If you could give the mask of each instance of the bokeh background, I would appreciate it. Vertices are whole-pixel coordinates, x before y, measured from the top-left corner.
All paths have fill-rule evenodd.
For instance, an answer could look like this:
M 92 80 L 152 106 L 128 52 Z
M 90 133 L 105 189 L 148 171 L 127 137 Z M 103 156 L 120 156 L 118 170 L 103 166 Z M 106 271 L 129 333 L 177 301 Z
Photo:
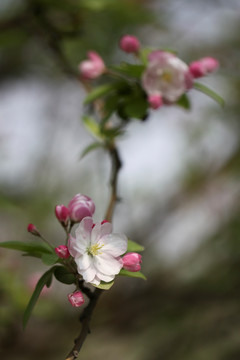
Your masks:
M 0 241 L 16 240 L 29 241 L 34 239 L 26 231 L 27 223 L 34 223 L 55 245 L 63 243 L 64 234 L 54 215 L 54 205 L 67 202 L 78 192 L 92 196 L 97 206 L 95 220 L 102 220 L 109 197 L 109 159 L 103 151 L 93 152 L 80 161 L 81 150 L 92 141 L 81 123 L 84 93 L 74 75 L 79 62 L 86 57 L 86 50 L 94 49 L 104 56 L 106 62 L 131 59 L 119 51 L 118 42 L 121 35 L 128 33 L 138 36 L 143 45 L 177 50 L 180 58 L 187 62 L 209 55 L 219 59 L 221 67 L 218 73 L 201 81 L 217 91 L 227 101 L 224 110 L 210 99 L 194 90 L 190 92 L 192 108 L 189 112 L 176 107 L 154 111 L 146 122 L 133 121 L 118 145 L 124 165 L 120 175 L 119 189 L 122 200 L 117 206 L 113 227 L 145 246 L 143 270 L 149 280 L 118 278 L 113 288 L 101 297 L 92 324 L 92 333 L 84 344 L 80 359 L 127 360 L 240 360 L 240 121 L 239 117 L 240 107 L 240 36 L 240 4 L 238 0 L 150 0 L 1 0 L 0 5 L 0 226 L 1 230 Z M 79 331 L 78 310 L 71 308 L 66 297 L 72 288 L 54 283 L 49 292 L 41 296 L 27 328 L 23 333 L 21 322 L 22 314 L 31 294 L 33 283 L 47 269 L 39 261 L 24 257 L 15 251 L 0 249 L 0 356 L 12 360 L 63 359 L 71 348 L 73 340 Z

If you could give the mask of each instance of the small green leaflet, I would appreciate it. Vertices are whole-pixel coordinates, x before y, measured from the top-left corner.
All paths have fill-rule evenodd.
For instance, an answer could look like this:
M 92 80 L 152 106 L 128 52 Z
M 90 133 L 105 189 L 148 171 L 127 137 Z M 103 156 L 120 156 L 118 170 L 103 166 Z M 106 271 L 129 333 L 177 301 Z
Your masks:
M 140 252 L 144 251 L 144 247 L 141 245 L 129 239 L 128 240 L 127 252 Z
M 39 280 L 32 295 L 28 304 L 25 310 L 23 317 L 23 327 L 25 328 L 30 317 L 34 307 L 39 297 L 44 286 L 46 285 L 49 287 L 51 283 L 52 277 L 52 275 L 56 267 L 57 266 L 54 266 L 42 275 L 42 276 Z
M 99 142 L 95 142 L 89 145 L 82 151 L 81 156 L 81 160 L 84 157 L 90 152 L 100 147 L 101 147 L 105 146 L 101 143 Z
M 130 277 L 139 278 L 146 280 L 146 278 L 140 271 L 136 272 L 131 272 L 124 269 L 121 269 L 120 273 L 119 274 L 119 275 L 126 276 Z
M 62 266 L 57 266 L 54 271 L 54 275 L 56 279 L 60 282 L 64 283 L 65 284 L 71 284 L 75 283 L 75 275 L 74 277 L 73 273 L 69 272 L 69 270 Z
M 101 281 L 102 282 L 98 285 L 91 284 L 95 287 L 103 290 L 108 290 L 113 286 L 114 282 L 114 281 L 109 282 L 105 282 Z
M 222 97 L 206 86 L 201 83 L 196 82 L 195 81 L 194 86 L 195 89 L 200 91 L 214 100 L 218 103 L 223 107 L 225 103 Z
M 86 105 L 90 103 L 107 94 L 113 90 L 114 90 L 115 86 L 114 87 L 115 83 L 109 83 L 111 84 L 107 84 L 99 86 L 93 89 L 86 97 L 84 101 L 85 106 Z
M 95 120 L 95 119 L 89 116 L 85 115 L 84 117 L 83 115 L 83 123 L 89 132 L 94 136 L 98 138 L 101 138 L 101 134 L 99 125 Z
M 49 266 L 55 264 L 57 261 L 58 263 L 59 258 L 56 253 L 52 253 L 50 254 L 43 254 L 42 257 L 42 261 L 44 264 Z
M 120 64 L 122 65 L 116 66 L 112 66 L 111 68 L 116 71 L 125 75 L 130 76 L 136 78 L 141 78 L 142 74 L 145 69 L 145 66 L 143 65 L 137 65 L 125 63 Z
M 176 104 L 185 109 L 188 110 L 192 107 L 191 106 L 188 96 L 185 94 L 183 94 L 179 99 Z
M 2 242 L 0 243 L 0 247 L 15 250 L 21 251 L 27 253 L 27 255 L 28 255 L 41 258 L 43 254 L 52 254 L 52 249 L 46 245 L 44 244 L 40 244 L 39 242 L 29 243 L 14 241 L 10 241 L 8 242 Z

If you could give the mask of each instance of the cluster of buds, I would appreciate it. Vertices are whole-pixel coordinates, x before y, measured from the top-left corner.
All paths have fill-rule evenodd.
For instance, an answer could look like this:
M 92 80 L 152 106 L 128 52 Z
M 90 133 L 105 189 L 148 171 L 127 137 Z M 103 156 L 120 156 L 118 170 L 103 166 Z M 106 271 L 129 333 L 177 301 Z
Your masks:
M 146 94 L 150 108 L 155 109 L 159 109 L 163 104 L 169 105 L 177 102 L 180 97 L 190 89 L 193 87 L 194 79 L 210 74 L 218 68 L 219 64 L 215 58 L 210 57 L 206 57 L 193 62 L 188 65 L 178 58 L 174 53 L 160 50 L 156 50 L 151 52 L 148 57 L 148 62 L 141 78 L 141 85 Z M 88 53 L 88 60 L 85 60 L 80 63 L 79 68 L 82 78 L 90 80 L 95 79 L 108 71 L 102 58 L 96 53 L 92 51 Z M 119 42 L 120 49 L 129 54 L 129 53 L 133 54 L 140 59 L 139 53 L 140 55 L 141 46 L 139 41 L 134 35 L 124 35 Z
M 63 205 L 57 205 L 55 208 L 55 214 L 60 223 L 65 227 L 67 227 L 70 220 L 71 224 L 80 222 L 84 217 L 93 215 L 95 211 L 95 205 L 91 198 L 87 196 L 81 194 L 77 194 L 72 198 L 67 207 Z

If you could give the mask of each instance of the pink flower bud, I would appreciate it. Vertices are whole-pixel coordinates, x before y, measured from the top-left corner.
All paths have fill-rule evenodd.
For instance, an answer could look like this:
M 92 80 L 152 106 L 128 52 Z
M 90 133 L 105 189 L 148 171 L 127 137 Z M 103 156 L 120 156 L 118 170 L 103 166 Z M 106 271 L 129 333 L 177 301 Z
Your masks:
M 93 79 L 97 78 L 105 72 L 106 68 L 104 63 L 102 59 L 96 52 L 91 51 L 89 52 L 88 53 L 88 59 L 90 60 L 85 60 L 80 63 L 79 65 L 79 69 L 81 74 L 84 79 Z
M 71 221 L 76 222 L 80 222 L 84 217 L 91 216 L 94 214 L 95 210 L 95 205 L 91 198 L 87 196 L 80 194 L 78 194 L 74 196 L 74 197 L 69 203 L 68 208 Z
M 219 67 L 219 62 L 214 58 L 210 57 L 206 57 L 191 63 L 190 62 L 189 69 L 191 73 L 194 78 L 198 78 L 206 75 L 214 71 Z
M 157 109 L 163 105 L 163 101 L 161 95 L 155 94 L 157 95 L 149 95 L 148 97 L 148 101 L 150 105 L 151 108 L 153 109 Z
M 130 252 L 126 254 L 122 257 L 123 264 L 123 268 L 129 271 L 134 272 L 140 271 L 141 269 L 142 256 L 139 254 L 134 252 Z
M 35 226 L 36 225 L 30 224 L 29 224 L 27 228 L 27 231 L 36 236 L 40 236 L 40 233 L 39 232 Z
M 84 303 L 84 299 L 83 295 L 81 291 L 77 291 L 68 295 L 68 299 L 72 306 L 77 307 L 79 307 L 83 305 Z
M 57 205 L 55 208 L 55 214 L 57 218 L 59 221 L 60 222 L 66 225 L 69 219 L 69 212 L 68 208 L 63 205 Z
M 134 36 L 130 35 L 124 35 L 120 40 L 119 45 L 122 50 L 127 53 L 136 53 L 138 52 L 140 47 L 140 43 L 138 39 Z
M 68 250 L 68 247 L 64 245 L 61 245 L 55 248 L 55 252 L 58 256 L 59 258 L 66 259 L 70 256 L 70 254 Z

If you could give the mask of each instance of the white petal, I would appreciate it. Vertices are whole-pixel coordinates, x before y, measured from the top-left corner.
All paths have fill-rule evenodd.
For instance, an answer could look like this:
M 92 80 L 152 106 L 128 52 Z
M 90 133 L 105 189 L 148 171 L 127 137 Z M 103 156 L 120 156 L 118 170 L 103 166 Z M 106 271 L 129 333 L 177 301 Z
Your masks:
M 91 238 L 91 244 L 93 245 L 99 241 L 102 237 L 106 235 L 111 234 L 112 230 L 112 224 L 107 222 L 107 223 L 102 224 L 97 222 L 92 231 Z
M 92 283 L 90 284 L 99 285 L 101 280 L 96 276 L 95 277 L 91 282 Z
M 71 256 L 76 257 L 79 252 L 76 245 L 76 239 L 74 238 L 70 235 L 68 242 L 68 249 L 71 255 Z
M 96 275 L 96 270 L 94 266 L 92 264 L 88 269 L 84 270 L 82 270 L 78 268 L 78 272 L 82 275 L 83 279 L 87 282 L 92 282 L 94 279 Z
M 83 253 L 89 245 L 90 243 L 91 233 L 93 221 L 91 217 L 85 217 L 80 223 L 76 230 L 76 243 L 79 250 L 79 251 Z
M 97 271 L 96 273 L 99 278 L 100 278 L 99 273 L 101 273 L 104 275 L 114 275 L 118 274 L 122 267 L 122 264 L 116 259 L 110 255 L 106 253 L 102 253 L 102 254 L 94 256 L 93 259 L 93 263 Z
M 115 257 L 119 256 L 123 254 L 127 251 L 127 239 L 125 235 L 123 234 L 111 234 L 104 236 L 100 241 L 101 244 L 104 244 L 104 247 L 102 249 L 103 251 L 108 253 Z
M 92 264 L 93 263 L 92 259 L 91 255 L 90 257 L 87 253 L 84 253 L 84 254 L 80 256 L 75 258 L 75 262 L 76 262 L 79 269 L 84 270 L 88 269 Z
M 109 282 L 113 280 L 115 277 L 115 275 L 105 275 L 99 272 L 98 273 L 98 278 L 103 281 L 105 282 Z

